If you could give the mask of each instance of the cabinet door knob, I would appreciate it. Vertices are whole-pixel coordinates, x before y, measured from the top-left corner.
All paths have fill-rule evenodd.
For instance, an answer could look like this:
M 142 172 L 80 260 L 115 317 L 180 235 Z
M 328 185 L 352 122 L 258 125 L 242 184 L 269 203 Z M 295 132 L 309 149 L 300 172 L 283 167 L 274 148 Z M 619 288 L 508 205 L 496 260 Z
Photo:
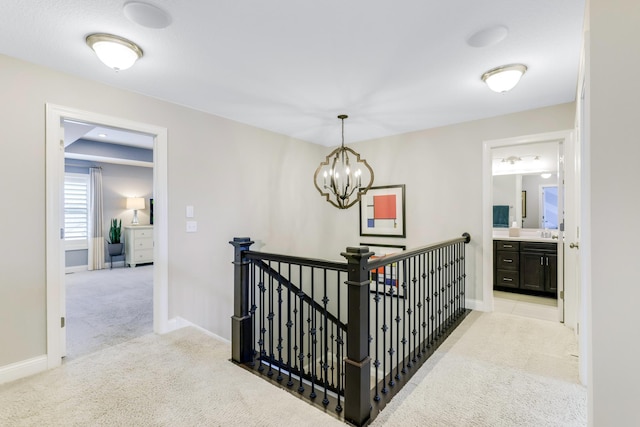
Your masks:
M 573 249 L 573 248 L 578 249 L 579 249 L 579 243 L 572 243 L 574 242 L 570 243 L 569 247 Z

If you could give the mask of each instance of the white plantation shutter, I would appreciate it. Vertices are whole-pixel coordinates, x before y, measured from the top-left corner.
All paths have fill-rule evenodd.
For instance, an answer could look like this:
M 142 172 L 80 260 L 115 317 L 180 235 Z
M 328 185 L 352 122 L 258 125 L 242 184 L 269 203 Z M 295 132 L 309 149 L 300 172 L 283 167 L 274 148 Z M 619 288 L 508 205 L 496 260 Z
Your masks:
M 89 208 L 88 204 L 89 198 L 89 175 L 70 173 L 66 173 L 64 187 L 64 207 L 65 229 L 65 240 L 67 248 L 80 249 L 86 249 L 88 242 L 88 220 Z

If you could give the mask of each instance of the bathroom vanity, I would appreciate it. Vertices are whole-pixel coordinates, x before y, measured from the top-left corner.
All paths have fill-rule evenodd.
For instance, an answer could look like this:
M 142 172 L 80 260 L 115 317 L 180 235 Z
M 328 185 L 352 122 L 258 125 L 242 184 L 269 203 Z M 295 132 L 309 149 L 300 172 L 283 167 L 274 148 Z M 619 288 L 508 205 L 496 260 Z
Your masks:
M 557 294 L 557 237 L 539 237 L 534 234 L 511 237 L 507 235 L 494 233 L 494 266 L 493 270 L 494 284 L 494 289 L 505 291 L 536 294 L 555 298 Z

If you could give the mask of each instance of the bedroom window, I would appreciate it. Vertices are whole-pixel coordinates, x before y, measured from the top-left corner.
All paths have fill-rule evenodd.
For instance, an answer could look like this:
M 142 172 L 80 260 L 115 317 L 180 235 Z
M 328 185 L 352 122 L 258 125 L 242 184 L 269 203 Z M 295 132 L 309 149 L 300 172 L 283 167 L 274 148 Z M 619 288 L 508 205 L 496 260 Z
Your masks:
M 65 173 L 64 190 L 64 217 L 65 239 L 65 246 L 67 250 L 79 250 L 88 248 L 88 227 L 89 179 L 89 175 L 85 174 L 69 173 Z

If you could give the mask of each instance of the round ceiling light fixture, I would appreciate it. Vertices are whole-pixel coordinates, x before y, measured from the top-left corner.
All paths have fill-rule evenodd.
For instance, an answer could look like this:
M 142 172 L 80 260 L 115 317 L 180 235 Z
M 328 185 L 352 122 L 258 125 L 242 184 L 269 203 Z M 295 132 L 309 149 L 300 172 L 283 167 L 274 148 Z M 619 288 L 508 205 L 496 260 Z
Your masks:
M 481 78 L 485 82 L 489 88 L 495 92 L 502 93 L 507 92 L 514 88 L 518 83 L 523 75 L 527 70 L 526 66 L 522 64 L 512 64 L 494 68 L 484 73 Z
M 124 15 L 131 21 L 145 27 L 149 28 L 160 29 L 165 28 L 171 24 L 172 20 L 171 16 L 165 11 L 154 5 L 147 3 L 136 1 L 126 2 L 123 8 Z
M 92 48 L 100 60 L 106 65 L 116 71 L 125 70 L 131 67 L 137 60 L 143 56 L 143 51 L 138 45 L 124 38 L 114 35 L 103 33 L 98 33 L 87 36 L 86 41 L 87 45 Z

